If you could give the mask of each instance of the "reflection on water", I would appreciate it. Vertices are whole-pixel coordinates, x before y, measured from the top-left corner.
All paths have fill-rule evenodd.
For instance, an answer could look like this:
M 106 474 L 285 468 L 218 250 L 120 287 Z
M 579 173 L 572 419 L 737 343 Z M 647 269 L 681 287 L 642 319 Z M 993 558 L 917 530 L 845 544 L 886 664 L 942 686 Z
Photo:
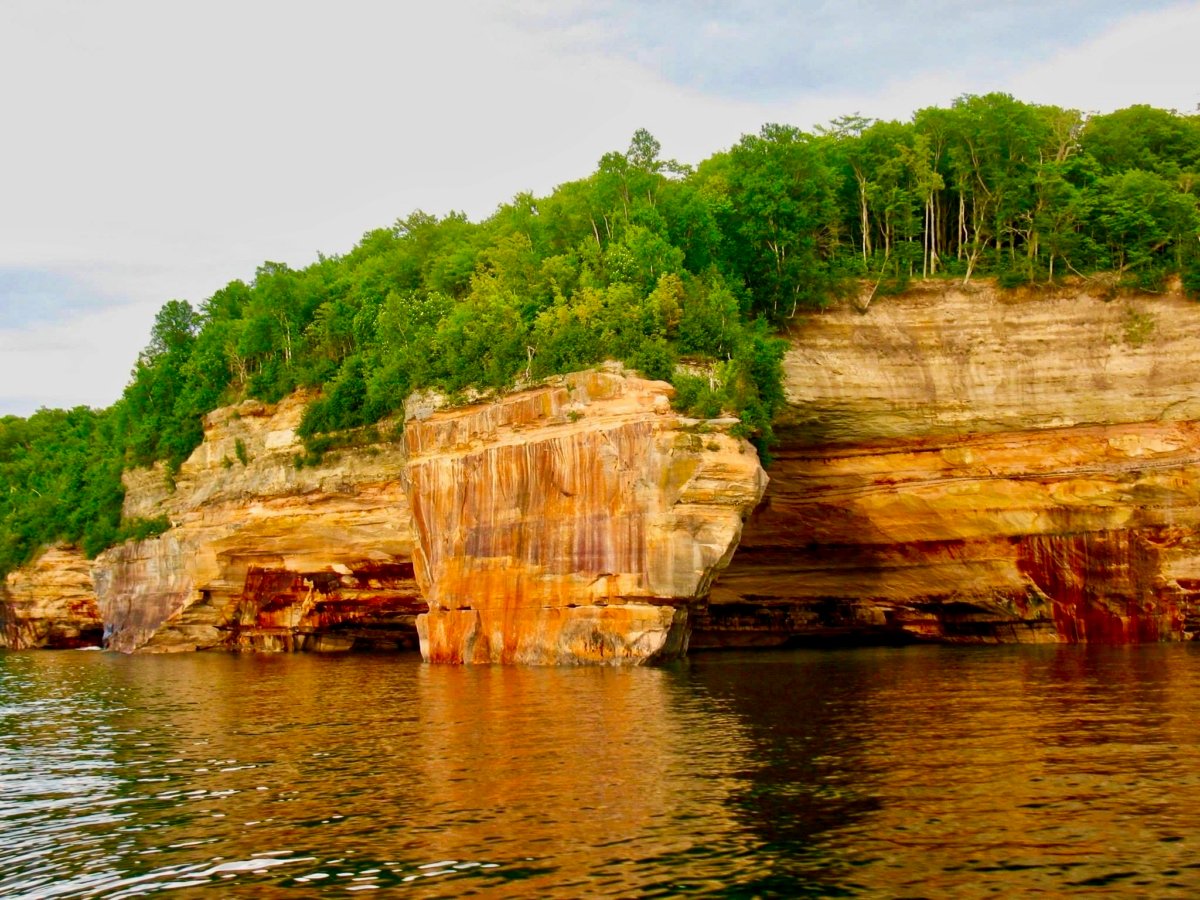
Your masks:
M 1083 892 L 1184 897 L 1200 891 L 1200 748 L 1200 647 L 1175 645 L 1122 648 L 922 648 L 700 656 L 674 668 L 624 670 L 427 667 L 410 656 L 249 656 L 123 657 L 91 652 L 0 654 L 0 895 L 7 897 L 131 897 L 170 889 L 175 896 L 340 896 L 387 887 L 404 896 L 954 896 Z

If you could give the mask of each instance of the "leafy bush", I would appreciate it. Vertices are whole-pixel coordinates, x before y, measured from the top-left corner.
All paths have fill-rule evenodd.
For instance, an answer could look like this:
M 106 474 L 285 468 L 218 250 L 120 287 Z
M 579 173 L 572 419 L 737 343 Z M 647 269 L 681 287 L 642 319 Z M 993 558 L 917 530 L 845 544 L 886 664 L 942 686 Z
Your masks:
M 1013 289 L 1029 283 L 1031 279 L 1029 273 L 1015 269 L 1004 269 L 997 275 L 997 282 L 1000 287 L 1008 289 Z

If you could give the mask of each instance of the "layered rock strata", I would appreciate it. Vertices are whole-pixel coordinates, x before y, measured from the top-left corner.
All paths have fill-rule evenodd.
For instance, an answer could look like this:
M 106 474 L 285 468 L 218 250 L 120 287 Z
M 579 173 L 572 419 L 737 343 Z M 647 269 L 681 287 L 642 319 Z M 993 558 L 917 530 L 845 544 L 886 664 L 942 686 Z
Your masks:
M 692 643 L 700 647 L 906 640 L 1127 642 L 1186 638 L 1195 634 L 1200 583 L 1200 425 L 1200 386 L 1188 361 L 1200 357 L 1200 307 L 1176 294 L 1109 299 L 1081 288 L 1050 295 L 941 286 L 876 300 L 865 315 L 850 304 L 813 317 L 796 329 L 785 363 L 789 409 L 765 502 L 748 524 L 734 564 L 718 580 Z
M 317 467 L 297 465 L 303 448 L 295 433 L 308 398 L 298 394 L 272 407 L 253 401 L 212 413 L 205 422 L 205 441 L 182 466 L 171 491 L 160 469 L 130 474 L 124 515 L 149 519 L 166 514 L 173 526 L 160 537 L 112 548 L 97 560 L 95 579 L 110 649 L 164 651 L 227 648 L 272 650 L 415 646 L 415 616 L 426 608 L 412 574 L 413 531 L 403 481 L 404 451 L 389 441 L 326 457 Z
M 56 546 L 46 550 L 29 565 L 9 574 L 0 586 L 0 647 L 17 650 L 38 648 L 71 649 L 101 645 L 103 626 L 91 576 L 91 563 L 74 547 Z
M 418 623 L 424 653 L 433 661 L 547 663 L 614 662 L 675 657 L 687 649 L 688 609 L 702 603 L 714 574 L 728 564 L 739 539 L 743 517 L 759 502 L 767 479 L 751 446 L 719 430 L 682 419 L 670 409 L 668 385 L 609 372 L 591 371 L 565 377 L 558 384 L 500 399 L 495 403 L 439 413 L 407 424 L 409 494 L 417 536 L 416 572 L 431 609 Z
M 101 556 L 94 572 L 109 647 L 120 650 L 172 651 L 223 647 L 270 650 L 416 646 L 436 662 L 635 663 L 678 656 L 687 648 L 690 609 L 702 601 L 715 572 L 730 561 L 744 518 L 761 497 L 766 480 L 753 448 L 722 430 L 728 423 L 685 420 L 670 410 L 670 387 L 612 370 L 583 372 L 528 391 L 452 410 L 414 402 L 404 438 L 331 454 L 316 468 L 295 465 L 303 449 L 295 434 L 307 398 L 297 395 L 272 408 L 252 401 L 208 416 L 204 442 L 182 467 L 170 491 L 161 471 L 134 473 L 127 482 L 126 517 L 168 517 L 172 527 L 159 537 L 114 548 Z
M 277 650 L 420 645 L 428 658 L 445 662 L 638 662 L 702 647 L 877 641 L 1138 641 L 1192 638 L 1200 629 L 1200 391 L 1191 363 L 1200 357 L 1200 307 L 1178 294 L 1114 298 L 1086 286 L 1028 293 L 941 284 L 875 300 L 864 314 L 848 303 L 797 325 L 785 363 L 787 403 L 767 496 L 742 529 L 766 482 L 752 449 L 725 433 L 725 423 L 688 421 L 669 410 L 669 387 L 610 370 L 583 373 L 496 400 L 453 409 L 414 401 L 404 437 L 330 455 L 320 466 L 296 468 L 296 429 L 307 398 L 298 395 L 272 407 L 250 402 L 209 416 L 205 439 L 168 491 L 162 471 L 130 475 L 126 516 L 168 516 L 174 527 L 158 538 L 113 549 L 99 559 L 94 575 L 108 645 L 121 651 L 226 647 Z M 39 641 L 25 607 L 0 601 L 6 641 Z M 83 571 L 84 562 L 51 556 L 44 566 Z

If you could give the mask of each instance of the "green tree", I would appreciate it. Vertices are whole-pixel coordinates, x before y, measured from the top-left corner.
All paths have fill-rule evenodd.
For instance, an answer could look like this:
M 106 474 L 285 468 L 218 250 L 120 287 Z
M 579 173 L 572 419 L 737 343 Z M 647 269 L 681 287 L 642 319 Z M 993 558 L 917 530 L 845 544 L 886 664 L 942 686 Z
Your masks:
M 730 270 L 740 276 L 753 293 L 753 310 L 779 320 L 794 315 L 798 308 L 820 306 L 830 286 L 829 268 L 822 253 L 822 239 L 837 219 L 833 178 L 811 137 L 791 127 L 767 124 L 757 136 L 745 136 L 731 151 L 725 171 L 733 214 L 724 226 L 735 239 L 724 246 Z

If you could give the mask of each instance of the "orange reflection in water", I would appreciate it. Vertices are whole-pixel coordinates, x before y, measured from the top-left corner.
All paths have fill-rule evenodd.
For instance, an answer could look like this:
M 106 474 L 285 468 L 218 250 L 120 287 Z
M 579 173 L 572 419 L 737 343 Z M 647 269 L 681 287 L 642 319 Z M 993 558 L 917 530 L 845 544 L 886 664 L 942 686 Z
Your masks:
M 709 736 L 717 741 L 704 749 L 725 756 L 724 772 L 738 772 L 746 746 L 735 720 L 714 711 L 703 721 L 681 703 L 676 675 L 659 669 L 564 669 L 424 667 L 417 674 L 418 705 L 417 752 L 424 794 L 433 808 L 474 811 L 429 840 L 437 855 L 452 859 L 470 858 L 487 846 L 513 847 L 528 862 L 533 878 L 514 886 L 513 894 L 579 887 L 620 893 L 644 885 L 641 862 L 685 854 L 702 842 L 706 833 L 735 830 L 733 811 L 724 802 L 735 780 L 719 776 L 707 781 L 701 822 L 691 774 L 698 742 Z M 692 815 L 698 820 L 692 829 L 680 828 L 680 817 Z

